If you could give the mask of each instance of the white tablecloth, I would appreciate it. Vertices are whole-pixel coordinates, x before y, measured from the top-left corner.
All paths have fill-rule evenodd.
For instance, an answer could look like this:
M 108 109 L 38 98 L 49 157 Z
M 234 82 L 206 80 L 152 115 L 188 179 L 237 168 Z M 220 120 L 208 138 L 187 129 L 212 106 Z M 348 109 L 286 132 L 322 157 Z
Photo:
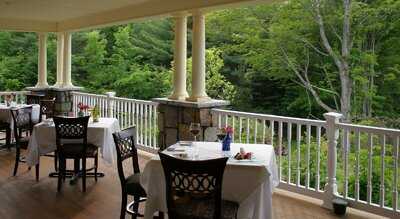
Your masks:
M 0 121 L 9 123 L 12 128 L 13 121 L 11 113 L 11 107 L 9 107 L 3 104 L 0 104 Z M 32 121 L 36 124 L 39 120 L 40 109 L 40 105 L 36 104 L 33 104 L 32 107 Z M 20 104 L 15 106 L 17 107 L 15 108 L 20 108 L 29 105 Z
M 231 155 L 238 153 L 241 147 L 245 148 L 246 152 L 253 152 L 255 160 L 251 161 L 237 161 L 233 159 L 229 159 L 225 170 L 223 181 L 223 189 L 222 193 L 223 199 L 237 202 L 240 206 L 238 212 L 238 219 L 272 219 L 272 196 L 273 190 L 279 183 L 276 161 L 273 147 L 269 145 L 259 144 L 231 144 Z M 145 218 L 150 219 L 156 211 L 167 212 L 167 207 L 165 193 L 165 181 L 163 169 L 158 155 L 156 155 L 147 163 L 142 174 L 141 183 L 147 193 L 147 198 L 145 212 Z M 206 159 L 217 158 L 223 156 L 221 149 L 221 143 L 213 142 L 195 142 L 194 147 L 186 147 L 189 152 L 189 159 Z M 165 150 L 164 153 L 170 154 L 175 152 L 169 152 Z M 177 144 L 171 147 L 179 147 Z M 193 154 L 197 154 L 196 158 Z
M 120 130 L 119 124 L 117 119 L 113 118 L 100 118 L 99 122 L 93 123 L 94 122 L 89 122 L 87 134 L 88 143 L 90 143 L 100 147 L 100 151 L 104 160 L 111 164 L 116 161 L 116 150 L 115 145 L 112 134 L 115 132 Z M 27 165 L 32 166 L 39 163 L 39 156 L 45 154 L 56 151 L 56 136 L 54 124 L 48 125 L 41 123 L 35 126 L 28 146 L 27 155 Z

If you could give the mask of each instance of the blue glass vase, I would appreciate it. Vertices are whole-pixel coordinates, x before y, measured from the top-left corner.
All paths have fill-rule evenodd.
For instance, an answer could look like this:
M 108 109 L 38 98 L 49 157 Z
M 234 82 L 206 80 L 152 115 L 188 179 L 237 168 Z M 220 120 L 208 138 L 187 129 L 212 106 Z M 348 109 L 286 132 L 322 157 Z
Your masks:
M 230 151 L 230 146 L 232 139 L 230 134 L 226 134 L 226 135 L 222 142 L 222 151 Z

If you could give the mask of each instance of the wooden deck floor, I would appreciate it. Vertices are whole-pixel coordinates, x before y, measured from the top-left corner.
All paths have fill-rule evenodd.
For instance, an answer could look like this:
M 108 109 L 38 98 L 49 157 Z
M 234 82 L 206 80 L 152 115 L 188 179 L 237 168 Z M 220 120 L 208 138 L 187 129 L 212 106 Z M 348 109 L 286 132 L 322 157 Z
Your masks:
M 26 164 L 21 164 L 17 178 L 11 176 L 14 158 L 14 151 L 3 151 L 0 151 L 0 219 L 54 219 L 81 218 L 110 219 L 119 218 L 120 198 L 120 185 L 116 170 L 113 166 L 108 166 L 100 161 L 100 170 L 106 174 L 106 178 L 100 178 L 97 183 L 92 179 L 87 179 L 87 191 L 85 194 L 81 192 L 81 183 L 72 186 L 68 183 L 64 184 L 62 192 L 57 194 L 56 190 L 57 180 L 46 175 L 53 170 L 51 158 L 41 157 L 40 182 L 34 180 L 34 171 L 28 171 Z M 318 201 L 312 200 L 303 201 L 305 197 L 282 191 L 276 191 L 273 197 L 273 214 L 275 219 L 305 219 L 312 218 L 331 219 L 338 218 L 329 211 L 318 206 Z M 345 218 L 379 218 L 379 217 L 352 210 L 349 213 Z M 142 155 L 140 162 L 141 166 L 144 167 L 146 160 Z

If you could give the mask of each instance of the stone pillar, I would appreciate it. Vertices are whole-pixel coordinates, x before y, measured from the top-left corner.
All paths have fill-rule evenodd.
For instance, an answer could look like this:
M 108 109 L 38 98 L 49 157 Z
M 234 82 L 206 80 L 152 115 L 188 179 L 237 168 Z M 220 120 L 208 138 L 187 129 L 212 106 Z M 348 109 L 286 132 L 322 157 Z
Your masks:
M 63 62 L 64 44 L 64 33 L 59 32 L 58 34 L 57 32 L 57 80 L 55 85 L 53 86 L 56 87 L 62 87 L 63 83 Z
M 38 79 L 37 83 L 35 87 L 38 88 L 45 88 L 49 87 L 48 83 L 47 82 L 47 47 L 46 43 L 47 39 L 47 34 L 45 33 L 38 33 Z
M 65 32 L 64 35 L 64 39 L 63 58 L 63 88 L 72 88 L 74 87 L 71 80 L 71 33 L 69 32 Z
M 183 12 L 182 14 L 178 14 L 174 17 L 175 21 L 175 39 L 174 60 L 174 64 L 173 87 L 173 92 L 169 98 L 169 99 L 180 100 L 185 100 L 188 96 L 186 88 L 186 73 L 187 51 L 187 20 L 186 16 Z
M 198 102 L 211 100 L 206 93 L 205 85 L 205 18 L 204 13 L 198 10 L 193 13 L 193 25 L 192 56 L 192 92 L 189 98 L 186 99 L 189 101 Z
M 157 98 L 152 100 L 158 103 L 158 118 L 159 140 L 158 144 L 162 150 L 163 149 L 179 141 L 191 141 L 195 138 L 190 134 L 190 125 L 192 122 L 201 123 L 202 131 L 196 140 L 201 141 L 204 139 L 204 132 L 207 127 L 213 126 L 212 120 L 211 109 L 229 105 L 229 101 L 217 100 L 212 100 L 200 102 L 181 101 L 166 99 L 168 98 Z

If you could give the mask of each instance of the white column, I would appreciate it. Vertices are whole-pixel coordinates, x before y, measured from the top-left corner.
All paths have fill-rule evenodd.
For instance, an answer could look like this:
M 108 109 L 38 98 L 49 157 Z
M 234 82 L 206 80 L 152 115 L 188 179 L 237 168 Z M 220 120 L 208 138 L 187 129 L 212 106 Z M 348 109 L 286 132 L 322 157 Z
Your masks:
M 47 34 L 45 33 L 38 33 L 38 79 L 37 83 L 35 87 L 38 88 L 45 88 L 49 87 L 48 83 L 47 82 L 47 47 L 46 43 L 47 39 Z
M 186 15 L 182 13 L 177 15 L 174 17 L 175 21 L 175 39 L 174 60 L 174 64 L 173 87 L 173 92 L 169 98 L 170 99 L 181 100 L 185 100 L 188 96 L 186 88 L 186 73 L 187 51 L 187 20 Z
M 64 33 L 60 32 L 58 33 L 57 34 L 57 73 L 57 80 L 55 85 L 53 86 L 56 87 L 62 87 L 63 83 L 63 62 L 64 44 Z
M 196 102 L 205 101 L 210 99 L 207 95 L 205 89 L 205 29 L 205 18 L 204 14 L 200 11 L 195 11 L 193 14 L 193 25 L 192 56 L 192 91 L 191 95 L 187 100 Z
M 333 210 L 332 201 L 336 196 L 338 194 L 337 189 L 336 173 L 337 161 L 337 153 L 336 148 L 339 135 L 339 129 L 336 127 L 339 122 L 340 118 L 342 118 L 342 114 L 331 112 L 323 114 L 326 120 L 326 131 L 328 143 L 328 158 L 327 162 L 328 172 L 327 182 L 324 189 L 323 207 Z
M 69 32 L 65 32 L 64 35 L 63 62 L 63 87 L 66 88 L 74 87 L 71 80 L 71 33 Z

